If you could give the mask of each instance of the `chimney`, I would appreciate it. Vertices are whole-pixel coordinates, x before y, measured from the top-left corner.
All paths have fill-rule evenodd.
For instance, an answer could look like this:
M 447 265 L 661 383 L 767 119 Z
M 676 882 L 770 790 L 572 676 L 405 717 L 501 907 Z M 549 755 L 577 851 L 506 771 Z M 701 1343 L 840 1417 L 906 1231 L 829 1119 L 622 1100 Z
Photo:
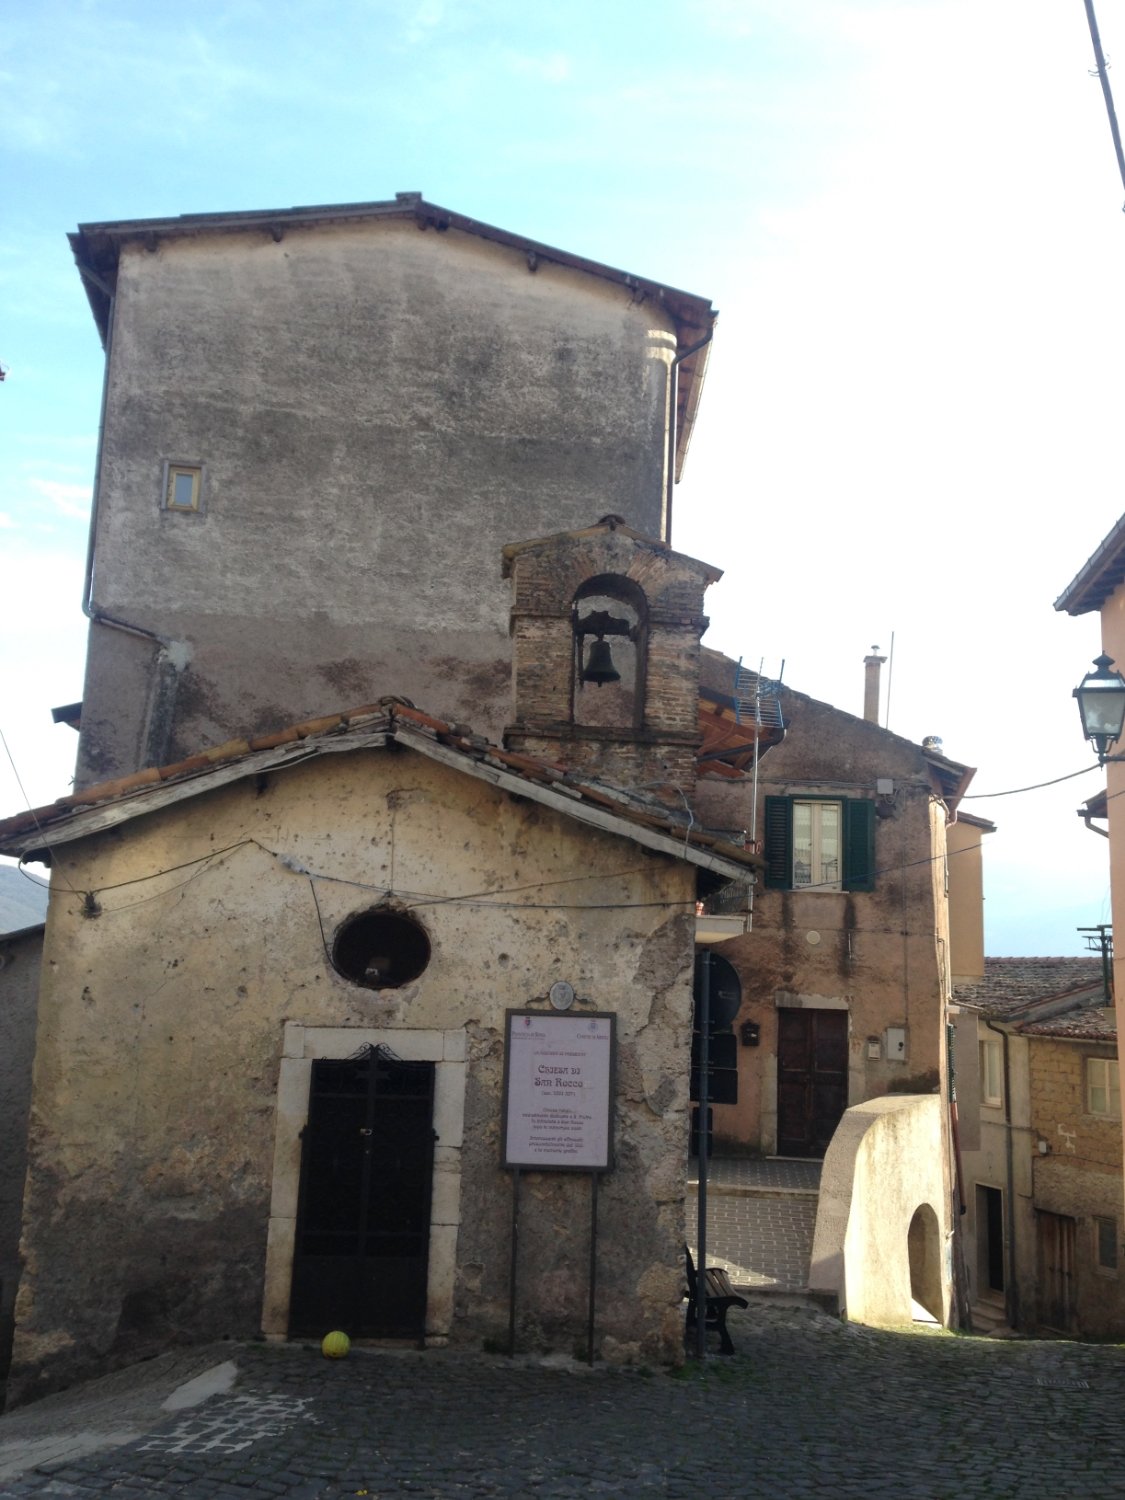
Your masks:
M 879 720 L 880 683 L 882 665 L 887 658 L 878 654 L 879 649 L 878 645 L 873 645 L 870 654 L 864 658 L 865 672 L 865 684 L 863 717 L 866 721 L 878 724 Z

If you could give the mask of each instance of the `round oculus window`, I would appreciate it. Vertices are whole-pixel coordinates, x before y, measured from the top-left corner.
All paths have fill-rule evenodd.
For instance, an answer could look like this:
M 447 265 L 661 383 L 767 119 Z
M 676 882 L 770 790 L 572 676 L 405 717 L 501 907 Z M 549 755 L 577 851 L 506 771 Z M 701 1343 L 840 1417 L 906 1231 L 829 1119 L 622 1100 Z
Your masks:
M 332 948 L 332 963 L 338 972 L 353 983 L 372 989 L 397 988 L 418 977 L 428 965 L 431 955 L 431 946 L 424 928 L 411 917 L 392 910 L 376 909 L 353 916 L 339 927 Z

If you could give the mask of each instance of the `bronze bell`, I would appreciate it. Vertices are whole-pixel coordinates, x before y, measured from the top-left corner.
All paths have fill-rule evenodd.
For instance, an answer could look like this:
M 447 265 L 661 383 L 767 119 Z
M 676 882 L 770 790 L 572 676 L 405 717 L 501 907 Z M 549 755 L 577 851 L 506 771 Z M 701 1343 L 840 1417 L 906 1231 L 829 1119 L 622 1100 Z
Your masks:
M 619 682 L 621 677 L 614 664 L 609 643 L 599 636 L 590 646 L 586 665 L 582 675 L 582 683 L 592 683 L 600 686 L 606 683 Z

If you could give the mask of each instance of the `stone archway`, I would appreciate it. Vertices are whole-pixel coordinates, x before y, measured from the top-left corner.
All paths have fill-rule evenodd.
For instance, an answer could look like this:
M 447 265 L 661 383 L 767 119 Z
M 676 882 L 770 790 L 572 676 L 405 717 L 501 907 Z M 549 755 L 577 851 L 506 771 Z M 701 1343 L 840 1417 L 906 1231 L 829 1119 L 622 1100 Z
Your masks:
M 910 1276 L 911 1299 L 941 1325 L 943 1318 L 941 1259 L 941 1234 L 937 1216 L 929 1203 L 923 1203 L 916 1209 L 908 1229 L 908 1252 Z

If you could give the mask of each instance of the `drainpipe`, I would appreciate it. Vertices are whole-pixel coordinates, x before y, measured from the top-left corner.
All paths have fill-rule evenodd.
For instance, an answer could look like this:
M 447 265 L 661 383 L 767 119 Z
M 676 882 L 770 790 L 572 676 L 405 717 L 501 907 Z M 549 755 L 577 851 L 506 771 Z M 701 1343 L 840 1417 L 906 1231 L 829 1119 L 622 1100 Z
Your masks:
M 157 708 L 170 712 L 176 678 L 187 664 L 188 651 L 185 643 L 178 642 L 104 612 L 94 602 L 94 559 L 100 503 L 100 488 L 116 305 L 115 293 L 106 280 L 76 257 L 76 265 L 80 275 L 106 296 L 109 306 L 105 347 L 105 356 L 87 550 L 81 606 L 84 616 L 92 622 L 148 642 L 158 647 L 154 684 L 150 690 L 146 716 L 144 756 L 147 763 L 159 763 L 166 740 L 161 721 L 164 716 Z
M 956 1084 L 955 1037 L 956 1028 L 951 1020 L 947 1018 L 945 1027 L 947 1071 L 948 1077 L 947 1094 L 954 1168 L 954 1197 L 951 1232 L 952 1279 L 954 1284 L 956 1322 L 964 1331 L 971 1331 L 971 1306 L 967 1273 L 965 1263 L 962 1218 L 966 1211 L 966 1206 Z
M 668 387 L 669 404 L 668 427 L 668 447 L 666 480 L 665 541 L 671 543 L 671 526 L 677 435 L 678 367 L 682 362 L 703 348 L 712 340 L 714 331 L 713 326 L 703 338 L 674 357 L 669 368 Z
M 1015 1210 L 1013 1194 L 1013 1153 L 1010 1080 L 1009 1038 L 1008 1033 L 997 1027 L 986 1017 L 985 1026 L 1002 1038 L 1004 1104 L 1006 1135 L 1006 1211 L 1008 1238 L 1006 1262 L 1005 1312 L 1010 1327 L 1015 1328 L 1019 1312 L 1019 1299 L 1015 1273 Z

